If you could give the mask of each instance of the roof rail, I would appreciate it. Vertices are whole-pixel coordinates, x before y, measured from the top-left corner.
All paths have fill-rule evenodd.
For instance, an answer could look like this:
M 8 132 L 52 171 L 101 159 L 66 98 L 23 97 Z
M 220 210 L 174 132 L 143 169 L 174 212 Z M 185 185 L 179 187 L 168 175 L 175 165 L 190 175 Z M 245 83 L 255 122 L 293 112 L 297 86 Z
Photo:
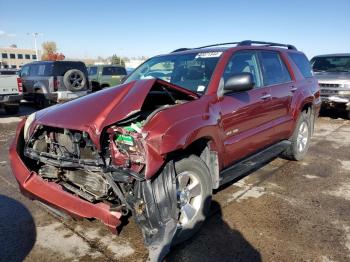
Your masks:
M 205 48 L 218 46 L 229 45 L 237 45 L 241 42 L 228 42 L 224 43 L 221 43 L 209 45 L 198 47 L 193 49 L 200 49 Z
M 177 49 L 171 52 L 172 53 L 178 52 L 185 51 L 192 49 L 193 48 L 181 48 Z
M 239 42 L 237 46 L 251 46 L 253 44 L 257 44 L 266 46 L 283 47 L 287 47 L 287 48 L 292 50 L 296 50 L 298 49 L 294 46 L 289 44 L 283 44 L 271 42 L 257 41 L 248 40 L 244 40 L 244 41 Z
M 248 40 L 243 40 L 245 41 L 237 42 L 231 42 L 221 43 L 209 45 L 193 48 L 180 48 L 175 50 L 170 53 L 172 53 L 194 49 L 201 49 L 211 47 L 228 45 L 247 46 L 251 46 L 254 44 L 265 46 L 278 47 L 285 47 L 291 50 L 296 50 L 298 49 L 294 46 L 289 44 L 283 44 L 271 42 L 258 41 Z

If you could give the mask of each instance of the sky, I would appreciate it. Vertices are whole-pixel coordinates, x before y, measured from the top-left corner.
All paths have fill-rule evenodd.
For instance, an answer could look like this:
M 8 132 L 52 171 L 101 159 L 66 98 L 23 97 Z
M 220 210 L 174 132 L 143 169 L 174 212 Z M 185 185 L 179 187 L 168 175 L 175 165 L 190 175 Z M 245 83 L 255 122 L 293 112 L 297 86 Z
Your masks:
M 40 46 L 43 41 L 55 41 L 60 52 L 71 58 L 95 58 L 99 56 L 106 57 L 115 54 L 123 56 L 152 56 L 169 52 L 175 49 L 183 47 L 195 47 L 215 43 L 232 42 L 250 39 L 251 40 L 271 41 L 292 44 L 300 50 L 304 51 L 309 58 L 315 55 L 329 53 L 350 52 L 350 0 L 297 0 L 291 1 L 263 0 L 219 0 L 215 1 L 183 0 L 170 1 L 164 0 L 136 0 L 132 1 L 104 0 L 93 1 L 89 0 L 0 0 L 0 46 L 8 46 L 13 43 L 22 48 L 34 48 L 34 39 L 26 33 L 38 32 L 43 34 L 37 39 Z

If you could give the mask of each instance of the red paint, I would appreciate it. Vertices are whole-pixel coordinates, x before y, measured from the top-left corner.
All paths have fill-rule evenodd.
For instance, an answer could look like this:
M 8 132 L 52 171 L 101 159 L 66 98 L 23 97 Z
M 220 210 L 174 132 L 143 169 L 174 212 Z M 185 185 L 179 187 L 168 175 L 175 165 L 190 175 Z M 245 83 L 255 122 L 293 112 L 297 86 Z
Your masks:
M 211 140 L 211 147 L 218 152 L 220 170 L 236 161 L 280 140 L 287 139 L 291 136 L 301 109 L 305 104 L 310 103 L 318 113 L 320 106 L 318 82 L 314 78 L 304 79 L 294 63 L 289 58 L 287 53 L 295 51 L 278 48 L 248 46 L 241 46 L 226 49 L 221 56 L 207 89 L 206 94 L 200 97 L 194 93 L 172 84 L 159 80 L 142 80 L 107 89 L 58 106 L 54 106 L 38 112 L 35 124 L 39 124 L 84 131 L 88 132 L 96 147 L 100 150 L 100 137 L 105 128 L 127 117 L 133 112 L 141 109 L 143 102 L 151 88 L 158 82 L 169 88 L 176 89 L 188 95 L 191 101 L 170 108 L 157 113 L 143 126 L 143 132 L 147 133 L 144 144 L 146 162 L 145 176 L 148 180 L 162 167 L 168 154 L 176 150 L 185 149 L 196 140 L 203 138 Z M 218 89 L 221 77 L 229 60 L 234 53 L 243 50 L 270 50 L 279 52 L 289 71 L 292 78 L 291 82 L 218 97 Z M 18 139 L 24 123 L 19 124 L 15 140 L 10 149 L 10 156 L 14 173 L 22 189 L 29 192 L 36 198 L 43 199 L 56 206 L 82 217 L 96 217 L 109 226 L 118 225 L 120 214 L 115 216 L 108 211 L 108 207 L 101 205 L 94 205 L 65 192 L 57 185 L 43 181 L 34 173 L 30 173 L 21 160 L 16 149 Z M 261 100 L 261 96 L 271 93 L 271 100 Z M 295 92 L 291 89 L 295 87 L 299 88 Z
M 45 181 L 34 172 L 30 172 L 21 159 L 17 151 L 19 136 L 20 136 L 24 126 L 24 119 L 18 126 L 15 138 L 9 149 L 10 153 L 10 158 L 12 170 L 19 184 L 20 189 L 23 193 L 31 198 L 40 200 L 57 208 L 65 211 L 75 217 L 86 218 L 95 218 L 100 220 L 114 232 L 116 228 L 121 222 L 120 221 L 121 213 L 109 211 L 109 206 L 103 203 L 93 204 L 63 190 L 59 184 Z

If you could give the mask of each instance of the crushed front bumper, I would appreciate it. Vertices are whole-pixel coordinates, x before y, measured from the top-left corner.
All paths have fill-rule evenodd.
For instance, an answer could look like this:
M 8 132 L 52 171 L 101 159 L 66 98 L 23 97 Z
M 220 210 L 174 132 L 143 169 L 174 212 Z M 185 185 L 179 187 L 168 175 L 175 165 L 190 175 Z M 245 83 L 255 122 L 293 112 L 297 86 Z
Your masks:
M 116 228 L 121 223 L 120 219 L 122 215 L 120 212 L 111 212 L 108 204 L 101 203 L 93 204 L 63 190 L 61 186 L 53 182 L 49 182 L 44 180 L 36 173 L 28 169 L 20 157 L 21 144 L 24 144 L 21 142 L 23 135 L 23 131 L 25 120 L 24 120 L 18 125 L 15 138 L 10 147 L 9 152 L 10 160 L 13 173 L 18 183 L 22 193 L 32 199 L 36 199 L 66 212 L 74 217 L 81 218 L 94 218 L 99 220 L 109 227 L 109 229 L 115 232 Z

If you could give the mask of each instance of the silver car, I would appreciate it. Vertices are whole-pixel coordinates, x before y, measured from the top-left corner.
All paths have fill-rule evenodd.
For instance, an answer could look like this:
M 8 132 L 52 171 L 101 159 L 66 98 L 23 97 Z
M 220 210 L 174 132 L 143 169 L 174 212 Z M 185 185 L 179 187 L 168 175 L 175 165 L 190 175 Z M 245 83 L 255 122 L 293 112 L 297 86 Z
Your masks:
M 321 90 L 321 95 L 322 103 L 323 107 L 328 108 L 334 108 L 342 110 L 346 110 L 348 118 L 350 119 L 350 54 L 333 54 L 329 55 L 322 55 L 314 57 L 311 61 L 311 65 L 316 78 L 318 79 Z
M 91 91 L 88 79 L 87 69 L 84 63 L 79 61 L 40 61 L 27 64 L 23 66 L 20 72 L 20 76 L 23 84 L 23 93 L 24 99 L 35 102 L 40 108 L 45 107 L 53 103 L 66 101 L 85 95 Z

